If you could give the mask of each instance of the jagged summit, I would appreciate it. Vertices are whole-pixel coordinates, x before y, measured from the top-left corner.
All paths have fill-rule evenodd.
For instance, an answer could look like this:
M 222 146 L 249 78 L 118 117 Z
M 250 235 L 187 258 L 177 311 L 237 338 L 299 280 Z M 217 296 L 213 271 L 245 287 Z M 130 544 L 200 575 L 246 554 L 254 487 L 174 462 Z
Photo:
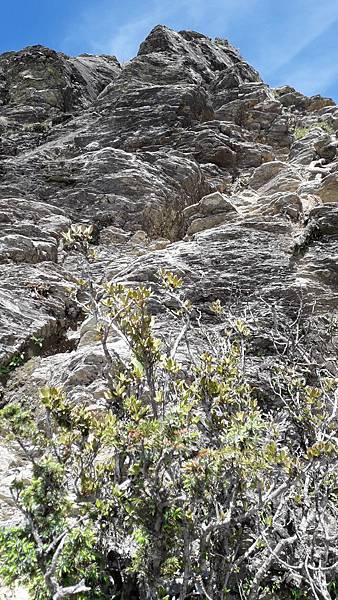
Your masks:
M 221 47 L 223 51 L 231 52 L 240 59 L 239 51 L 226 40 L 218 38 L 215 40 L 199 32 L 184 30 L 177 32 L 163 25 L 158 25 L 150 32 L 145 41 L 141 43 L 138 53 L 138 55 L 144 54 L 148 54 L 152 52 L 165 52 L 181 54 L 188 54 L 191 52 L 203 52 L 209 53 L 210 57 L 216 53 L 217 47 Z M 220 61 L 220 69 L 222 69 L 223 61 Z
M 192 303 L 194 335 L 189 350 L 201 355 L 196 341 L 201 323 L 209 336 L 225 334 L 227 314 L 245 316 L 256 333 L 245 361 L 259 398 L 270 398 L 271 366 L 281 348 L 291 347 L 290 330 L 303 313 L 316 320 L 316 332 L 297 330 L 313 360 L 331 369 L 334 352 L 322 354 L 318 348 L 329 331 L 333 349 L 337 340 L 332 324 L 337 315 L 338 297 L 338 108 L 331 99 L 319 96 L 307 97 L 286 85 L 272 90 L 227 40 L 213 39 L 193 31 L 176 32 L 160 24 L 149 33 L 135 58 L 121 65 L 116 57 L 83 54 L 72 58 L 39 45 L 0 55 L 0 400 L 3 405 L 19 397 L 29 405 L 38 406 L 37 389 L 45 385 L 62 386 L 72 402 L 101 409 L 107 384 L 104 353 L 97 339 L 96 318 L 87 318 L 81 306 L 81 278 L 84 272 L 95 289 L 102 281 L 115 279 L 128 285 L 144 284 L 157 290 L 159 269 L 167 268 L 183 279 L 186 298 Z M 12 506 L 8 505 L 9 486 L 17 471 L 25 468 L 25 460 L 3 444 L 0 436 L 0 522 L 16 517 Z M 81 254 L 64 252 L 61 235 L 75 224 L 92 225 L 96 259 L 85 268 Z M 153 304 L 159 335 L 167 339 L 171 325 L 170 310 L 177 307 L 167 299 L 168 312 Z M 112 333 L 108 340 L 113 354 L 124 355 L 123 343 Z M 216 299 L 225 310 L 216 315 L 211 308 Z M 280 337 L 272 337 L 276 323 L 283 323 Z
M 32 336 L 61 339 L 78 312 L 65 291 L 79 266 L 72 263 L 61 265 L 58 253 L 60 235 L 72 222 L 94 223 L 100 259 L 95 272 L 101 278 L 119 271 L 127 280 L 148 281 L 162 262 L 183 273 L 193 301 L 202 309 L 216 295 L 227 301 L 233 290 L 258 309 L 261 300 L 289 305 L 300 289 L 324 311 L 332 308 L 338 297 L 335 264 L 338 180 L 337 145 L 338 110 L 332 100 L 316 96 L 308 98 L 287 85 L 273 91 L 227 40 L 212 39 L 192 31 L 176 32 L 162 25 L 155 27 L 141 45 L 137 56 L 122 66 L 115 57 L 84 55 L 73 58 L 38 45 L 0 55 L 0 94 L 1 172 L 0 187 L 1 332 L 0 359 L 3 363 L 30 347 Z M 56 360 L 67 363 L 55 372 L 66 381 L 71 373 L 68 354 Z M 93 347 L 81 344 L 80 355 L 75 348 L 74 361 L 81 361 Z M 293 248 L 303 248 L 295 260 Z M 38 359 L 44 365 L 57 359 Z
M 263 82 L 254 68 L 247 64 L 229 42 L 189 31 L 176 32 L 159 24 L 141 45 L 137 56 L 122 66 L 115 57 L 83 55 L 74 59 L 39 45 L 0 55 L 1 209 L 0 254 L 3 266 L 2 283 L 5 303 L 0 355 L 4 361 L 27 344 L 30 337 L 41 329 L 52 332 L 67 326 L 67 302 L 62 295 L 62 281 L 69 276 L 57 263 L 58 235 L 70 222 L 83 221 L 92 222 L 97 226 L 103 254 L 102 274 L 117 252 L 123 268 L 123 245 L 114 242 L 131 239 L 140 229 L 145 233 L 142 263 L 146 264 L 149 246 L 169 244 L 165 257 L 202 245 L 203 261 L 195 268 L 195 274 L 205 270 L 209 277 L 224 277 L 237 286 L 262 294 L 265 283 L 262 270 L 267 269 L 267 283 L 276 278 L 275 292 L 282 297 L 300 281 L 306 281 L 315 297 L 321 288 L 319 303 L 336 295 L 336 289 L 331 290 L 331 278 L 305 275 L 310 265 L 306 254 L 300 262 L 290 263 L 290 249 L 294 239 L 306 234 L 306 224 L 314 218 L 331 222 L 326 205 L 336 202 L 336 132 L 338 113 L 333 101 L 319 96 L 308 98 L 288 86 L 273 90 Z M 232 242 L 237 248 L 229 263 L 223 242 L 214 250 L 220 257 L 216 272 L 207 265 L 211 259 L 208 244 L 219 236 L 226 235 L 227 227 L 239 238 Z M 46 300 L 26 293 L 25 282 L 35 278 L 58 283 L 55 292 Z M 255 261 L 265 244 L 275 247 L 267 264 L 260 256 L 256 270 Z M 175 242 L 200 230 L 206 231 L 193 242 Z M 22 301 L 23 315 L 15 309 L 19 297 Z M 209 194 L 217 194 L 210 203 L 202 199 Z M 212 285 L 209 281 L 207 297 L 213 296 Z M 196 298 L 204 295 L 202 284 Z

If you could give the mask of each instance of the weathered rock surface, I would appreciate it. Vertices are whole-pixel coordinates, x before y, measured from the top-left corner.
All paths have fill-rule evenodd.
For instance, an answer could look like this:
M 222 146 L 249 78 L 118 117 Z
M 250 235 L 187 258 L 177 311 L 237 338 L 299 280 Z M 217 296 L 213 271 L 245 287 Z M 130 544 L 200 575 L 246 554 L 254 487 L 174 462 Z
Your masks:
M 141 45 L 138 56 L 121 67 L 114 57 L 84 55 L 74 59 L 40 46 L 0 55 L 0 363 L 7 375 L 0 378 L 0 394 L 3 404 L 19 394 L 32 399 L 38 386 L 49 382 L 63 385 L 75 400 L 92 404 L 100 403 L 104 388 L 104 357 L 95 337 L 95 324 L 86 321 L 71 293 L 75 279 L 81 275 L 84 266 L 76 255 L 65 257 L 60 248 L 61 234 L 73 223 L 94 223 L 97 259 L 91 266 L 94 281 L 116 277 L 123 282 L 155 285 L 158 268 L 166 267 L 183 277 L 187 295 L 209 327 L 217 326 L 209 306 L 217 298 L 236 311 L 255 315 L 260 322 L 269 324 L 272 309 L 280 312 L 287 324 L 298 310 L 300 301 L 317 315 L 333 317 L 338 309 L 338 165 L 337 150 L 338 110 L 333 101 L 317 96 L 308 98 L 287 86 L 272 91 L 226 40 L 212 40 L 193 31 L 176 32 L 159 25 Z M 166 318 L 158 313 L 162 335 L 166 330 Z M 120 341 L 112 339 L 119 352 L 125 352 Z M 0 469 L 8 470 L 5 453 Z M 0 500 L 7 494 L 0 488 Z
M 239 214 L 234 206 L 224 195 L 219 192 L 215 192 L 204 197 L 196 204 L 191 205 L 184 209 L 183 213 L 188 223 L 187 234 L 190 235 L 206 229 L 209 229 L 224 222 L 231 220 L 231 217 L 235 217 Z

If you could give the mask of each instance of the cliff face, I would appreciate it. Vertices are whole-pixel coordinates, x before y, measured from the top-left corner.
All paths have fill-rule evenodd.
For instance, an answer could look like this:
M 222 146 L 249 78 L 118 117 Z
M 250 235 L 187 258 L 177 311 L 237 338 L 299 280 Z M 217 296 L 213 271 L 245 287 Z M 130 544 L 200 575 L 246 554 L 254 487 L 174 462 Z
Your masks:
M 269 332 L 277 315 L 287 329 L 302 304 L 323 324 L 336 312 L 338 296 L 338 158 L 337 153 L 338 107 L 328 98 L 304 96 L 288 86 L 272 90 L 226 40 L 212 40 L 196 32 L 184 31 L 178 33 L 159 25 L 141 45 L 137 57 L 122 66 L 114 57 L 84 55 L 74 59 L 40 46 L 0 55 L 0 351 L 2 404 L 19 395 L 32 399 L 39 385 L 62 384 L 75 400 L 97 402 L 104 387 L 102 350 L 92 337 L 94 325 L 84 319 L 69 291 L 82 269 L 80 258 L 60 254 L 60 237 L 72 223 L 93 223 L 97 260 L 91 265 L 94 281 L 117 276 L 120 281 L 154 283 L 159 267 L 166 267 L 183 277 L 188 296 L 210 329 L 222 326 L 210 313 L 210 303 L 218 298 L 238 314 L 245 311 L 259 321 L 263 331 Z M 267 360 L 274 351 L 262 334 L 260 352 Z M 8 477 L 15 466 L 3 458 Z

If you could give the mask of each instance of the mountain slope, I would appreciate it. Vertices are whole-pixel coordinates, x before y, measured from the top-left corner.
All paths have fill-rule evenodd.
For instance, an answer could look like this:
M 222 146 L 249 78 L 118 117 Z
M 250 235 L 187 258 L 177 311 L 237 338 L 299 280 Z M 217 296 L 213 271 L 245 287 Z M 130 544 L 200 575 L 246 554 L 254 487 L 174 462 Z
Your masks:
M 74 223 L 93 224 L 96 259 L 90 267 L 94 283 L 116 277 L 125 283 L 145 283 L 155 287 L 158 268 L 168 268 L 183 278 L 186 294 L 210 332 L 224 328 L 222 317 L 215 317 L 209 307 L 217 298 L 234 314 L 244 314 L 261 329 L 252 353 L 252 378 L 264 392 L 265 367 L 276 352 L 270 337 L 277 320 L 283 324 L 285 336 L 301 309 L 305 316 L 312 315 L 318 327 L 308 342 L 318 353 L 317 359 L 329 363 L 334 355 L 321 356 L 319 345 L 338 309 L 338 108 L 332 100 L 318 96 L 307 98 L 288 86 L 272 90 L 229 42 L 189 31 L 175 32 L 160 25 L 150 33 L 134 59 L 121 66 L 115 57 L 84 55 L 73 59 L 38 45 L 0 55 L 0 366 L 0 392 L 3 405 L 19 395 L 34 400 L 39 385 L 63 385 L 72 399 L 90 404 L 101 401 L 105 386 L 103 352 L 94 335 L 95 324 L 86 318 L 71 291 L 84 268 L 81 256 L 63 253 L 60 236 Z M 9 470 L 0 495 L 7 497 L 11 468 L 10 458 L 2 468 Z M 170 330 L 166 314 L 157 314 L 161 329 Z M 2 516 L 6 520 L 12 512 L 3 504 Z

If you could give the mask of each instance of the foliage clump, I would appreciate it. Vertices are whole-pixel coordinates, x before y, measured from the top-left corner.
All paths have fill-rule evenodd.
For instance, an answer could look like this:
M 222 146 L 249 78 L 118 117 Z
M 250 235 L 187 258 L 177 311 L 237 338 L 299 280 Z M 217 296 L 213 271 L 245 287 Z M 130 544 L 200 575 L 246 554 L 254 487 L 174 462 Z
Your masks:
M 37 424 L 35 415 L 15 402 L 1 410 L 1 428 L 12 442 L 19 444 L 33 468 L 30 482 L 18 479 L 12 487 L 13 501 L 22 513 L 22 522 L 0 532 L 0 575 L 6 584 L 23 583 L 35 600 L 125 598 L 131 593 L 145 599 L 193 598 L 224 600 L 229 597 L 250 600 L 266 598 L 276 593 L 290 597 L 297 590 L 307 598 L 333 600 L 337 574 L 338 534 L 335 521 L 337 516 L 337 422 L 338 382 L 326 376 L 310 385 L 299 369 L 289 365 L 275 370 L 271 384 L 282 409 L 275 411 L 260 404 L 247 380 L 245 366 L 246 341 L 250 338 L 250 327 L 239 319 L 230 324 L 225 335 L 207 343 L 199 355 L 191 351 L 187 333 L 192 331 L 192 307 L 182 294 L 182 279 L 163 269 L 159 275 L 164 295 L 170 295 L 179 327 L 171 344 L 154 334 L 155 321 L 149 307 L 155 293 L 148 287 L 131 288 L 115 282 L 105 282 L 91 300 L 107 365 L 107 389 L 103 407 L 94 409 L 72 403 L 61 388 L 46 388 L 39 390 L 45 418 Z M 109 341 L 111 333 L 118 334 L 128 349 L 128 359 L 116 355 Z M 66 243 L 87 244 L 75 230 Z M 225 310 L 217 299 L 210 308 L 218 317 Z M 177 354 L 184 345 L 185 353 Z
M 334 129 L 333 128 L 330 124 L 325 121 L 318 121 L 318 122 L 311 124 L 311 126 L 300 127 L 296 127 L 293 132 L 293 136 L 295 141 L 302 139 L 315 128 L 319 128 L 323 130 L 323 132 L 325 132 L 329 134 L 333 134 L 334 133 Z

